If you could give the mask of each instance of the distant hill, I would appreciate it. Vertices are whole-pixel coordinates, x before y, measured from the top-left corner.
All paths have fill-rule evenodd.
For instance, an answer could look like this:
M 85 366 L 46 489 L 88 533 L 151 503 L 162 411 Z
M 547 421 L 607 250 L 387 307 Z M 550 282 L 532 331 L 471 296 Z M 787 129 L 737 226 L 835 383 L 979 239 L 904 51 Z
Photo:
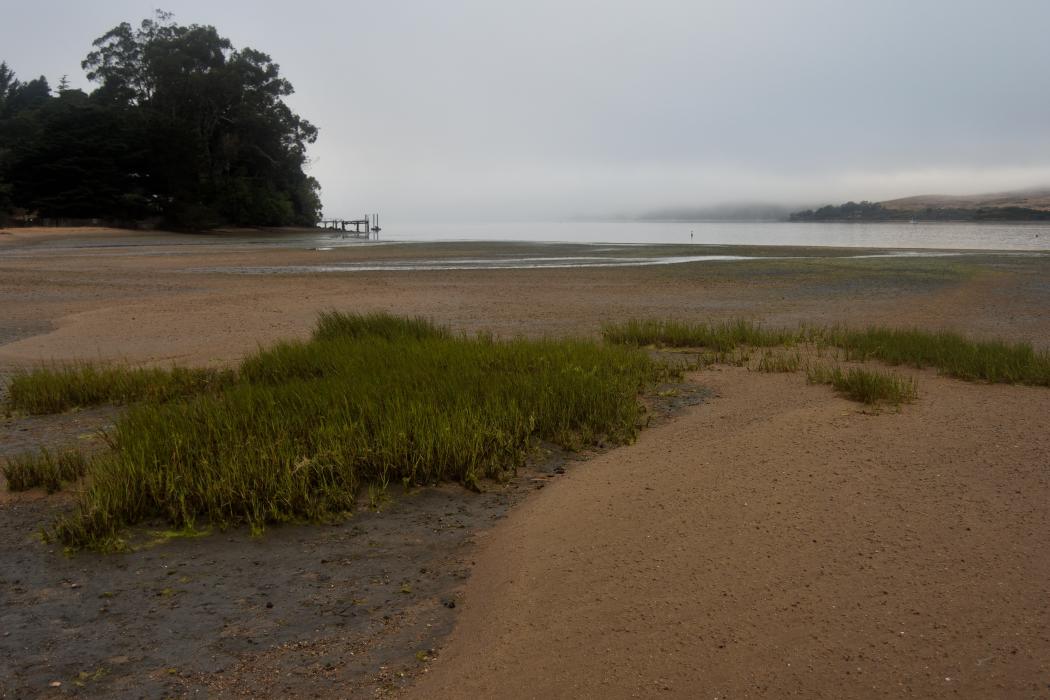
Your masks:
M 1020 191 L 961 196 L 937 194 L 920 195 L 879 202 L 885 209 L 908 211 L 923 211 L 927 209 L 967 209 L 996 208 L 1020 208 L 1036 210 L 1050 210 L 1050 187 Z
M 911 220 L 922 221 L 1050 221 L 1050 189 L 1043 188 L 1019 191 L 964 196 L 946 195 L 922 195 L 877 202 L 849 202 L 839 205 L 827 205 L 819 208 L 793 212 L 789 217 L 789 221 L 861 221 L 866 222 Z

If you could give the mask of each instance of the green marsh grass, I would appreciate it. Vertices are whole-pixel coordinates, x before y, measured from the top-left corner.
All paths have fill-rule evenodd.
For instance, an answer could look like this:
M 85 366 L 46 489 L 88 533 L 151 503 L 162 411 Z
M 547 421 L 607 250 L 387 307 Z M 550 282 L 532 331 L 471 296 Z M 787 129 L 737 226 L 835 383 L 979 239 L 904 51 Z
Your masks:
M 234 382 L 235 374 L 228 370 L 197 368 L 132 368 L 116 366 L 93 366 L 86 363 L 61 367 L 43 368 L 17 375 L 11 380 L 7 402 L 10 409 L 33 414 L 54 414 L 74 408 L 111 403 L 129 403 L 139 401 L 167 401 L 211 390 L 217 390 Z
M 785 352 L 765 351 L 757 363 L 756 370 L 761 372 L 774 373 L 793 373 L 799 371 L 803 365 L 802 355 L 798 351 L 792 352 Z
M 853 400 L 874 406 L 886 403 L 896 405 L 913 401 L 917 398 L 917 383 L 914 379 L 880 371 L 858 368 L 850 368 L 845 371 L 838 367 L 812 366 L 807 370 L 807 378 L 810 383 L 831 385 L 840 393 Z
M 731 351 L 741 346 L 766 347 L 792 345 L 800 339 L 800 333 L 786 330 L 767 329 L 749 321 L 740 319 L 716 323 L 694 323 L 671 320 L 640 320 L 634 319 L 621 323 L 604 325 L 603 336 L 607 342 L 639 346 L 708 348 L 722 352 Z
M 804 343 L 812 344 L 820 357 L 831 347 L 843 351 L 846 360 L 859 361 L 874 359 L 893 365 L 907 365 L 919 368 L 935 368 L 946 375 L 966 380 L 1050 386 L 1050 352 L 1035 350 L 1030 343 L 1014 343 L 995 340 L 972 340 L 957 333 L 878 327 L 855 330 L 842 327 L 801 327 L 797 330 L 765 328 L 744 320 L 728 321 L 721 323 L 632 320 L 605 326 L 603 334 L 608 342 L 640 346 L 705 348 L 724 353 L 740 347 L 791 346 Z
M 1028 343 L 1012 343 L 995 340 L 975 341 L 953 332 L 929 332 L 916 329 L 894 329 L 879 327 L 857 330 L 836 327 L 817 332 L 827 344 L 843 349 L 847 360 L 861 361 L 875 359 L 894 365 L 909 365 L 918 368 L 933 367 L 946 375 L 966 380 L 1050 386 L 1050 353 L 1037 351 Z
M 125 527 L 157 518 L 176 529 L 247 524 L 256 533 L 271 523 L 328 520 L 353 509 L 359 492 L 370 487 L 373 499 L 389 484 L 427 484 L 451 479 L 475 488 L 482 478 L 499 477 L 523 462 L 538 439 L 573 448 L 609 441 L 620 444 L 634 439 L 644 411 L 637 397 L 644 388 L 672 377 L 677 371 L 637 349 L 582 340 L 508 340 L 456 337 L 426 322 L 328 313 L 309 342 L 283 342 L 248 357 L 240 366 L 236 384 L 173 401 L 145 400 L 129 407 L 110 434 L 114 450 L 93 462 L 91 482 L 74 513 L 57 522 L 49 535 L 69 546 L 113 547 Z
M 63 483 L 76 481 L 85 476 L 88 468 L 88 459 L 78 450 L 66 450 L 55 454 L 44 447 L 36 452 L 28 452 L 8 458 L 1 468 L 10 491 L 23 491 L 42 486 L 50 494 L 61 490 Z
M 418 340 L 450 337 L 449 331 L 445 328 L 434 324 L 424 317 L 400 317 L 384 313 L 354 314 L 347 314 L 335 311 L 321 312 L 313 336 L 315 340 L 349 339 L 363 337 L 394 339 L 413 339 Z

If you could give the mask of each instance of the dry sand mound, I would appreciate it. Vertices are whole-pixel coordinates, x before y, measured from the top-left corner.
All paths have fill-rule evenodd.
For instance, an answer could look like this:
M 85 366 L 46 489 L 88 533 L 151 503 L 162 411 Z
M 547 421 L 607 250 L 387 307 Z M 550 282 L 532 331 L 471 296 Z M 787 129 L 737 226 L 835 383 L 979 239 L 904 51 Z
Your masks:
M 732 370 L 703 376 L 722 396 L 670 423 L 643 433 L 638 444 L 598 457 L 528 501 L 488 536 L 464 594 L 464 612 L 452 639 L 414 694 L 419 697 L 812 697 L 1043 697 L 1050 681 L 1050 433 L 1046 429 L 1050 392 L 1039 388 L 972 385 L 923 374 L 920 401 L 898 413 L 869 414 L 796 376 L 770 376 Z

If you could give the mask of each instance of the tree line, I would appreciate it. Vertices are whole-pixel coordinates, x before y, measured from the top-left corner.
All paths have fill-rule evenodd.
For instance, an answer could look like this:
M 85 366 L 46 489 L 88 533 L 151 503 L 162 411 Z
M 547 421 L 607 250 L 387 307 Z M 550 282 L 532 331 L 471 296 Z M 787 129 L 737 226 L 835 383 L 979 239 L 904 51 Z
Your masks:
M 866 201 L 858 202 L 851 201 L 840 205 L 828 205 L 815 209 L 809 209 L 792 213 L 789 217 L 790 222 L 844 222 L 923 221 L 986 221 L 990 222 L 1013 221 L 1050 221 L 1050 211 L 1023 207 L 990 207 L 968 208 L 944 207 L 928 207 L 920 209 L 889 209 L 879 203 Z
M 263 226 L 314 225 L 320 216 L 319 182 L 305 173 L 308 144 L 316 142 L 317 128 L 291 110 L 284 100 L 294 90 L 269 55 L 250 48 L 237 49 L 212 26 L 177 24 L 170 13 L 159 12 L 136 27 L 124 22 L 95 40 L 81 67 L 95 87 L 90 93 L 69 87 L 65 77 L 54 90 L 45 77 L 21 82 L 6 62 L 0 62 L 0 218 L 99 219 L 116 224 L 152 221 L 182 229 L 204 229 L 222 225 Z

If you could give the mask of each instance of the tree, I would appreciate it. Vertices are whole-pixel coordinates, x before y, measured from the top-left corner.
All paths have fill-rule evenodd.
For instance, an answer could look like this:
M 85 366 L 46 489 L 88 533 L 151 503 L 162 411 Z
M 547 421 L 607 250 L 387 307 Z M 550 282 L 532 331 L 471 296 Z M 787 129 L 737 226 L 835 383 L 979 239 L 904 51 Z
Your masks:
M 44 77 L 23 84 L 5 64 L 0 64 L 0 212 L 17 206 L 51 217 L 127 219 L 159 214 L 175 227 L 204 228 L 220 224 L 261 225 L 313 225 L 320 216 L 319 184 L 305 173 L 307 145 L 316 142 L 317 129 L 290 109 L 283 99 L 294 91 L 269 55 L 251 48 L 237 49 L 212 26 L 176 24 L 169 13 L 158 12 L 135 28 L 124 22 L 97 39 L 81 66 L 97 87 L 90 95 L 71 89 L 64 75 L 54 96 Z
M 20 86 L 20 83 L 17 79 L 14 73 L 8 66 L 6 62 L 0 62 L 0 118 L 4 115 L 7 103 L 9 99 Z
M 11 97 L 20 88 L 20 83 L 13 72 L 8 66 L 6 62 L 0 62 L 0 224 L 6 217 L 6 213 L 13 207 L 12 186 L 7 178 L 10 159 L 10 150 L 2 136 L 2 130 L 3 120 L 7 111 L 7 105 Z
M 105 218 L 122 221 L 134 220 L 152 214 L 150 199 L 144 188 L 147 183 L 140 175 L 145 161 L 144 140 L 134 114 L 93 102 L 80 90 L 68 90 L 31 112 L 24 113 L 7 123 L 7 132 L 13 139 L 11 154 L 15 175 L 12 179 L 12 198 L 20 207 L 37 212 L 48 218 Z
M 11 117 L 23 112 L 32 110 L 41 106 L 51 98 L 51 89 L 47 80 L 43 75 L 26 83 L 17 82 L 9 92 L 4 104 L 4 117 Z
M 143 110 L 154 150 L 152 181 L 168 218 L 183 225 L 200 226 L 221 221 L 253 225 L 313 224 L 319 216 L 318 183 L 304 174 L 307 145 L 316 141 L 317 129 L 293 112 L 282 99 L 294 92 L 290 83 L 280 75 L 279 66 L 266 54 L 250 48 L 238 50 L 212 26 L 174 24 L 169 13 L 158 12 L 155 18 L 143 21 L 136 31 L 124 22 L 93 42 L 95 48 L 82 63 L 90 79 L 101 84 L 94 95 L 98 100 Z

